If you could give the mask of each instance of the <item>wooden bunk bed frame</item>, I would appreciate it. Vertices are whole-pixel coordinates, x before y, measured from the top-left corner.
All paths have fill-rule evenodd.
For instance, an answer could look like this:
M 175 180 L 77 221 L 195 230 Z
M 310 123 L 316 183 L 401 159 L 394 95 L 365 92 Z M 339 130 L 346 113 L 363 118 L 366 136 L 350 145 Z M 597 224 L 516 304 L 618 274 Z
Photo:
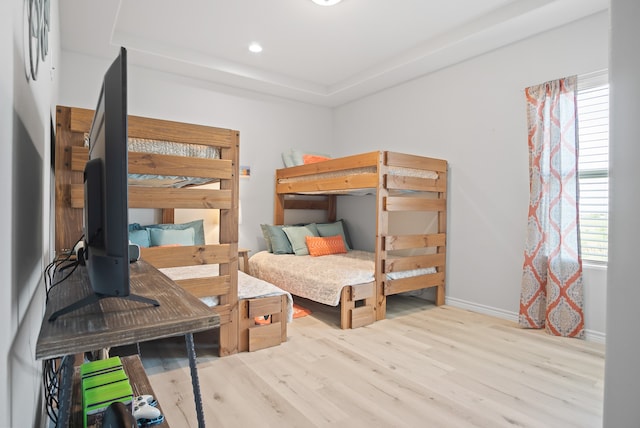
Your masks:
M 318 209 L 327 211 L 327 221 L 336 221 L 336 194 L 344 194 L 363 189 L 374 189 L 376 197 L 375 283 L 344 287 L 341 296 L 341 328 L 354 328 L 386 318 L 386 298 L 390 295 L 432 287 L 436 288 L 436 305 L 442 305 L 445 301 L 447 164 L 446 160 L 437 159 L 388 151 L 376 151 L 310 164 L 278 169 L 276 174 L 274 214 L 274 225 L 284 225 L 286 209 Z M 437 212 L 437 231 L 431 234 L 389 235 L 389 212 Z M 386 273 L 435 267 L 436 273 L 391 280 L 386 279 Z M 398 168 L 436 173 L 436 178 L 423 178 L 397 172 Z M 432 253 L 408 256 L 397 256 L 399 250 L 422 250 L 431 248 Z M 302 200 L 291 195 L 326 194 L 323 200 Z M 420 195 L 430 194 L 434 199 L 426 199 Z
M 239 332 L 238 271 L 238 186 L 239 132 L 234 130 L 133 116 L 128 117 L 128 136 L 134 138 L 213 146 L 220 149 L 220 159 L 207 159 L 129 152 L 129 172 L 139 174 L 176 175 L 191 175 L 219 180 L 220 189 L 184 188 L 161 188 L 129 186 L 129 208 L 162 208 L 162 223 L 174 223 L 174 208 L 199 208 L 220 209 L 219 244 L 164 248 L 158 247 L 142 248 L 141 257 L 158 268 L 205 264 L 219 264 L 219 275 L 175 282 L 197 297 L 219 296 L 219 305 L 211 308 L 220 316 L 219 356 L 229 355 L 248 348 L 246 332 Z M 88 157 L 88 149 L 84 147 L 84 136 L 90 129 L 94 111 L 85 109 L 58 106 L 56 121 L 55 173 L 56 206 L 55 213 L 55 253 L 69 250 L 82 235 L 83 197 L 83 170 Z

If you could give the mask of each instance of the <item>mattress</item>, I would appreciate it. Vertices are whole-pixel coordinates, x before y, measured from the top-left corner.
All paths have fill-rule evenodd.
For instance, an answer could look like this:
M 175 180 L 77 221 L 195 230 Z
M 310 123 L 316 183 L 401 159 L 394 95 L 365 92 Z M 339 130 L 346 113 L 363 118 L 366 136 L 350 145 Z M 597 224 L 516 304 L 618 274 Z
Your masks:
M 347 286 L 369 283 L 375 280 L 374 272 L 375 268 L 374 253 L 356 250 L 352 250 L 345 254 L 337 254 L 318 257 L 289 254 L 275 254 L 264 251 L 255 254 L 248 260 L 251 274 L 295 295 L 328 305 L 335 306 L 339 304 L 342 289 Z M 390 279 L 396 279 L 426 274 L 435 273 L 435 268 L 427 268 L 407 271 L 390 273 L 386 276 Z
M 218 148 L 206 145 L 181 143 L 176 142 L 135 138 L 128 138 L 128 151 L 133 152 L 157 154 L 187 157 L 211 159 L 220 159 L 220 151 Z M 147 174 L 128 174 L 128 184 L 136 186 L 157 187 L 171 187 L 178 188 L 193 185 L 199 185 L 208 183 L 214 181 L 210 178 L 181 176 L 170 176 Z M 89 139 L 88 134 L 85 134 L 85 146 L 89 147 Z
M 238 271 L 238 300 L 265 297 L 287 295 L 287 322 L 291 322 L 293 318 L 293 300 L 291 294 L 264 280 L 249 275 L 241 271 Z M 217 276 L 219 271 L 219 266 L 216 264 L 188 266 L 158 269 L 174 281 L 179 280 L 212 276 Z M 219 302 L 218 296 L 200 298 L 201 300 L 210 307 L 217 306 Z

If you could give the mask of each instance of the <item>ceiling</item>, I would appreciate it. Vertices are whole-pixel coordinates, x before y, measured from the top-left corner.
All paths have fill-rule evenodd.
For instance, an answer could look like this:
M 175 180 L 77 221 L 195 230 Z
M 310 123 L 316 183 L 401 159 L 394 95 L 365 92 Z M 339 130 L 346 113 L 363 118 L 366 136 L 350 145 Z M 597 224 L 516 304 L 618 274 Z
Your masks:
M 118 1 L 60 0 L 61 40 L 62 50 L 113 59 L 121 45 L 127 47 L 129 63 L 239 88 L 324 106 L 334 107 L 561 25 L 607 9 L 609 0 L 344 0 L 336 6 L 319 6 L 308 0 L 153 0 Z M 250 42 L 259 42 L 264 50 L 257 54 L 248 51 Z

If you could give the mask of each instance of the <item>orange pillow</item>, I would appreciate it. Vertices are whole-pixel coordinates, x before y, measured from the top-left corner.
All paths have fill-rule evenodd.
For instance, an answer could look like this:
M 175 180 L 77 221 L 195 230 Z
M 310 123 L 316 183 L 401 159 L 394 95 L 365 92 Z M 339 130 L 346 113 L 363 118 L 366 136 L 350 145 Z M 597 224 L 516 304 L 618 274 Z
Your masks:
M 317 155 L 305 154 L 302 156 L 303 160 L 303 164 L 308 164 L 320 162 L 325 161 L 331 159 L 331 158 L 325 156 Z
M 321 256 L 325 255 L 347 253 L 345 245 L 341 235 L 335 235 L 337 236 L 324 237 L 306 236 L 306 242 L 310 256 Z

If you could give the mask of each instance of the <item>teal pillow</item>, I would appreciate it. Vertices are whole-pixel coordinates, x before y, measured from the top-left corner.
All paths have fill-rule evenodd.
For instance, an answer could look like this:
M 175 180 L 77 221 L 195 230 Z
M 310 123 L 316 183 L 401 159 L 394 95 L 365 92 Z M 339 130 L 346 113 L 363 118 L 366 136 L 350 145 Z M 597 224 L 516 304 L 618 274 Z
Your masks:
M 296 255 L 310 255 L 306 243 L 306 236 L 313 236 L 318 237 L 319 235 L 315 224 L 312 223 L 304 226 L 294 226 L 284 227 L 283 230 L 291 244 L 293 251 Z
M 131 231 L 138 230 L 142 230 L 145 228 L 138 223 L 133 223 L 128 225 L 128 230 Z
M 195 245 L 194 238 L 195 233 L 193 228 L 179 229 L 169 229 L 151 228 L 149 231 L 151 246 L 158 246 L 175 245 L 188 246 Z
M 262 232 L 263 236 L 265 240 L 267 248 L 267 251 L 271 253 L 273 252 L 273 250 L 268 230 L 268 226 L 266 224 L 262 224 L 260 225 Z
M 150 229 L 177 230 L 181 230 L 191 228 L 194 230 L 194 244 L 190 245 L 205 245 L 204 228 L 202 219 L 180 224 L 158 224 L 145 226 L 145 228 Z
M 129 242 L 136 244 L 141 247 L 151 247 L 150 241 L 150 237 L 149 230 L 145 229 L 135 229 L 129 231 Z
M 293 250 L 289 241 L 289 240 L 283 230 L 284 226 L 280 226 L 266 225 L 267 230 L 273 253 L 276 254 L 292 254 Z
M 291 151 L 287 152 L 282 152 L 282 159 L 285 167 L 290 167 L 295 166 L 294 159 L 293 161 L 293 156 Z
M 342 220 L 338 220 L 338 221 L 331 223 L 316 224 L 317 229 L 320 237 L 328 237 L 332 236 L 341 235 L 345 244 L 347 250 L 351 250 L 350 242 L 347 238 L 347 235 L 345 230 L 346 228 L 344 225 Z

